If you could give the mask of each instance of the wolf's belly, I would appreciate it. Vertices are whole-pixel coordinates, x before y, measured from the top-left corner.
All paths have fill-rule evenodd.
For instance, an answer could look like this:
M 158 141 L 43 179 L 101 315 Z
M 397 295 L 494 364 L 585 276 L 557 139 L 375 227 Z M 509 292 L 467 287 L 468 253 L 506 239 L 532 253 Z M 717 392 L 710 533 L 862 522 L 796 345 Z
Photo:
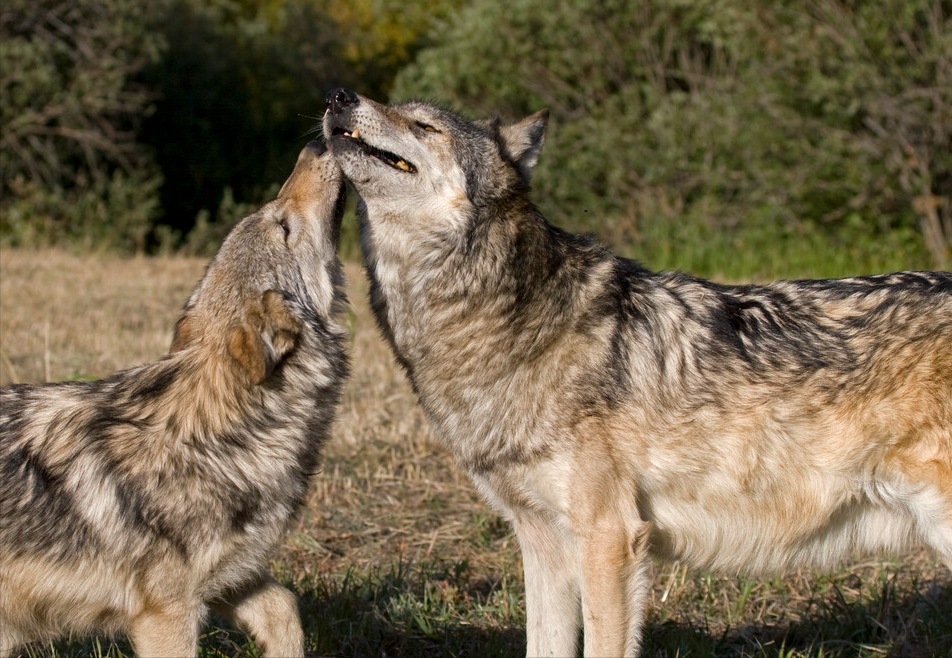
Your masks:
M 841 500 L 828 500 L 820 495 L 807 496 L 793 490 L 789 497 L 691 500 L 667 496 L 646 496 L 638 507 L 641 518 L 652 523 L 652 552 L 659 557 L 682 561 L 695 567 L 755 575 L 774 574 L 798 568 L 830 568 L 856 555 L 898 551 L 914 542 L 915 534 L 912 519 L 900 510 L 863 496 Z

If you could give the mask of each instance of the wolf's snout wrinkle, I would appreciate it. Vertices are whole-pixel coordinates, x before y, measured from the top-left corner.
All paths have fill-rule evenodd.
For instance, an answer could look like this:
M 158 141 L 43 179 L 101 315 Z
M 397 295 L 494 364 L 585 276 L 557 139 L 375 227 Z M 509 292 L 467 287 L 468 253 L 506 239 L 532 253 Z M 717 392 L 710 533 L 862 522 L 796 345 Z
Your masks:
M 358 96 L 351 90 L 344 88 L 337 88 L 330 91 L 326 97 L 326 103 L 329 109 L 333 112 L 338 112 L 349 106 L 358 104 L 359 100 Z

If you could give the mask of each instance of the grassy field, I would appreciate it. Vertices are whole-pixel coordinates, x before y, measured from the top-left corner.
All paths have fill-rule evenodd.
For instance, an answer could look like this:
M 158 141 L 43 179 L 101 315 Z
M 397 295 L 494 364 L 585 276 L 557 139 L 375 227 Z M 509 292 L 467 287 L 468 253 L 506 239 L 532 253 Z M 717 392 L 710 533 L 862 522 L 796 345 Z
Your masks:
M 505 524 L 481 501 L 445 451 L 436 444 L 405 380 L 377 333 L 365 301 L 366 284 L 358 267 L 348 266 L 353 370 L 334 435 L 305 509 L 273 562 L 273 572 L 299 596 L 309 652 L 316 656 L 434 656 L 524 656 L 524 608 L 521 563 L 515 542 Z M 689 571 L 677 564 L 656 564 L 645 656 L 903 656 L 921 658 L 952 656 L 952 576 L 928 554 L 915 552 L 894 561 L 865 562 L 833 574 L 794 573 L 774 580 L 751 580 Z M 72 255 L 56 251 L 34 252 L 4 251 L 0 253 L 0 384 L 96 377 L 159 357 L 167 348 L 178 312 L 206 261 L 186 258 L 136 259 Z M 79 638 L 29 647 L 25 657 L 132 656 L 124 639 Z M 247 636 L 212 619 L 200 640 L 203 656 L 257 656 Z

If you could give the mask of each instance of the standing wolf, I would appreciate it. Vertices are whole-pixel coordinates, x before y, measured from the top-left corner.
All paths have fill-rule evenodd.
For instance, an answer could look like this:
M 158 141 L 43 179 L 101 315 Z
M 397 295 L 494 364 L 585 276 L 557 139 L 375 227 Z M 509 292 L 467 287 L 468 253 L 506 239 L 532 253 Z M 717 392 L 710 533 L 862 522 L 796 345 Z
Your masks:
M 302 500 L 331 425 L 347 367 L 344 332 L 334 316 L 343 302 L 336 253 L 344 183 L 338 167 L 319 142 L 310 143 L 276 199 L 234 227 L 189 300 L 176 327 L 171 353 L 156 363 L 121 372 L 103 381 L 5 387 L 0 395 L 0 656 L 8 656 L 17 645 L 48 635 L 95 631 L 128 633 L 139 656 L 196 656 L 199 627 L 209 605 L 250 630 L 269 656 L 303 656 L 303 637 L 294 596 L 266 575 L 268 559 Z
M 550 225 L 528 199 L 529 179 L 542 145 L 547 115 L 538 113 L 514 125 L 469 121 L 425 102 L 384 106 L 340 88 L 330 93 L 323 127 L 333 154 L 362 197 L 362 239 L 374 313 L 437 433 L 486 498 L 511 521 L 523 552 L 527 593 L 528 656 L 574 656 L 581 617 L 586 657 L 636 654 L 640 646 L 651 554 L 720 570 L 761 574 L 807 565 L 829 566 L 857 552 L 890 551 L 924 541 L 952 567 L 952 274 L 917 272 L 839 280 L 782 282 L 763 286 L 722 286 L 677 273 L 655 273 Z

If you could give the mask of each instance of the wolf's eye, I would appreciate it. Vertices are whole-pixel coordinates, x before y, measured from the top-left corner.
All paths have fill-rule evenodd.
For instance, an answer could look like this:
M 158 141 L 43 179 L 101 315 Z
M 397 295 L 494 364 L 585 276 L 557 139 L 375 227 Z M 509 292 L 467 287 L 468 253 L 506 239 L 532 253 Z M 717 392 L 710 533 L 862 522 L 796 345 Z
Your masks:
M 278 222 L 279 226 L 281 227 L 284 232 L 285 239 L 289 238 L 290 232 L 290 228 L 288 222 L 286 218 L 281 218 Z
M 428 132 L 434 133 L 438 133 L 442 131 L 440 131 L 434 127 L 430 125 L 420 121 L 415 121 L 416 125 L 420 128 Z

